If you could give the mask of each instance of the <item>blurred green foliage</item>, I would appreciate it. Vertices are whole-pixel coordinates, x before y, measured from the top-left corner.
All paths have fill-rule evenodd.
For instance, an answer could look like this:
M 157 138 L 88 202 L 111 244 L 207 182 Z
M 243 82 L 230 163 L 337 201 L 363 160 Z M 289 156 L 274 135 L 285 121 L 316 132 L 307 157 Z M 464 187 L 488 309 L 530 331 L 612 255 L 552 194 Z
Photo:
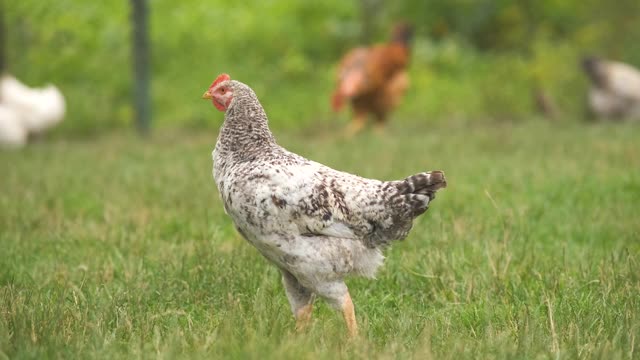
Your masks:
M 640 25 L 640 2 L 636 0 L 607 1 L 603 0 L 481 0 L 421 1 L 385 2 L 378 0 L 308 2 L 291 0 L 271 1 L 250 0 L 237 3 L 226 1 L 185 1 L 151 0 L 152 94 L 155 125 L 218 126 L 213 109 L 202 102 L 199 95 L 220 72 L 228 72 L 231 76 L 252 86 L 263 102 L 275 127 L 330 126 L 346 119 L 346 114 L 336 115 L 329 111 L 329 98 L 332 88 L 336 63 L 344 52 L 368 39 L 378 42 L 385 40 L 389 29 L 398 18 L 408 20 L 417 27 L 411 72 L 412 86 L 406 100 L 395 116 L 409 122 L 448 121 L 453 118 L 471 121 L 502 119 L 518 119 L 535 111 L 532 94 L 534 88 L 541 88 L 567 118 L 575 118 L 582 113 L 586 83 L 577 64 L 580 57 L 586 54 L 595 54 L 640 65 Z M 75 0 L 46 1 L 22 0 L 5 3 L 8 33 L 8 62 L 10 71 L 32 87 L 50 82 L 59 86 L 68 98 L 68 117 L 61 127 L 62 132 L 87 133 L 114 127 L 128 126 L 132 123 L 129 1 L 90 2 Z

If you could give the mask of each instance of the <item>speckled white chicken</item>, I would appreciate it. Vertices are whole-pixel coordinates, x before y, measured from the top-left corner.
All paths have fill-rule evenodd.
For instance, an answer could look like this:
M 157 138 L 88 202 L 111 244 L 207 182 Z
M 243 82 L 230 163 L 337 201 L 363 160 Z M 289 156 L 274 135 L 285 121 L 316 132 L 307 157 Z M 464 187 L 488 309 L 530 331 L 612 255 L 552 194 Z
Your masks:
M 211 100 L 217 109 L 226 113 L 213 154 L 213 175 L 226 211 L 244 238 L 280 269 L 286 293 L 299 328 L 303 328 L 311 318 L 312 305 L 316 295 L 326 299 L 333 307 L 342 311 L 350 334 L 355 336 L 357 329 L 353 303 L 343 279 L 349 275 L 372 277 L 383 261 L 382 250 L 393 241 L 405 238 L 412 227 L 413 219 L 426 211 L 437 190 L 447 185 L 442 171 L 422 173 L 397 181 L 382 181 L 364 178 L 334 170 L 290 152 L 278 145 L 268 127 L 266 114 L 255 94 L 248 86 L 221 74 L 202 97 Z
M 582 60 L 582 65 L 583 69 L 591 81 L 592 85 L 589 91 L 588 96 L 589 106 L 594 115 L 605 119 L 616 120 L 640 120 L 640 71 L 629 64 L 592 57 L 587 57 Z

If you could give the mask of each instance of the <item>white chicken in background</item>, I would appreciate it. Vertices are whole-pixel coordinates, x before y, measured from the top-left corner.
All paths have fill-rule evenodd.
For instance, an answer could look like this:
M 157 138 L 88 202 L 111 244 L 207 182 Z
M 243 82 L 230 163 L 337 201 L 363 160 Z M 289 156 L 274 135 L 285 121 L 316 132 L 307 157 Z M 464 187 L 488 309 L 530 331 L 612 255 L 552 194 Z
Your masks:
M 592 85 L 588 95 L 589 106 L 591 111 L 598 117 L 613 119 L 631 119 L 640 120 L 640 71 L 628 64 L 617 62 L 604 60 L 593 57 L 588 57 L 582 60 L 583 69 L 591 81 Z
M 0 106 L 11 109 L 17 117 L 20 124 L 24 129 L 28 136 L 37 136 L 56 125 L 64 118 L 66 106 L 64 97 L 57 87 L 50 85 L 40 88 L 31 88 L 23 84 L 14 77 L 9 75 L 3 75 L 0 79 Z M 12 117 L 3 112 L 2 116 L 6 118 L 0 121 L 7 122 Z M 5 131 L 2 127 L 0 131 Z M 1 138 L 5 134 L 0 134 Z
M 8 106 L 0 105 L 0 148 L 19 148 L 25 145 L 27 141 L 27 132 L 22 124 L 21 119 L 18 113 Z

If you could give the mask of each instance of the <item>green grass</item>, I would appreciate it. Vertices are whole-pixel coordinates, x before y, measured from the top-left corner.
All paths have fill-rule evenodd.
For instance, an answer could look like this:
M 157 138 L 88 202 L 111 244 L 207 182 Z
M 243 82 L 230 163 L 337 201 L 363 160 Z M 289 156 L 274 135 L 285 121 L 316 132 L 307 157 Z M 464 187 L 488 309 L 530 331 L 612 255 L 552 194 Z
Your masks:
M 362 337 L 352 342 L 347 341 L 341 317 L 320 301 L 308 334 L 296 334 L 277 270 L 241 239 L 224 213 L 211 177 L 211 152 L 217 135 L 163 131 L 147 142 L 119 133 L 92 140 L 55 140 L 39 143 L 17 152 L 0 152 L 0 358 L 271 358 L 275 359 L 400 358 L 432 359 L 573 358 L 632 359 L 640 355 L 640 127 L 526 122 L 516 125 L 505 123 L 490 127 L 447 124 L 440 127 L 402 123 L 396 120 L 386 137 L 367 134 L 346 142 L 327 130 L 314 135 L 277 133 L 280 142 L 294 151 L 334 167 L 370 177 L 391 179 L 430 169 L 445 169 L 449 185 L 416 224 L 410 237 L 391 248 L 377 280 L 349 279 Z

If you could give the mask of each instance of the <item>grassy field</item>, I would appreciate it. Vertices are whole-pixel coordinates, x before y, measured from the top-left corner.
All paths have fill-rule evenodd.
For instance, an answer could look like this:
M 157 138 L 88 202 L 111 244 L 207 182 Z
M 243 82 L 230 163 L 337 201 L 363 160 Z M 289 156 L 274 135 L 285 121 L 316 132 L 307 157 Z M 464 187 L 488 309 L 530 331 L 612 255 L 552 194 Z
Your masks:
M 164 131 L 145 142 L 124 134 L 113 134 L 92 140 L 46 141 L 17 152 L 0 152 L 0 359 L 42 358 L 270 358 L 274 359 L 409 358 L 423 359 L 582 358 L 625 359 L 640 358 L 640 127 L 633 125 L 548 124 L 532 120 L 519 125 L 463 126 L 452 123 L 440 126 L 394 124 L 385 137 L 367 133 L 349 142 L 324 131 L 314 135 L 277 132 L 278 141 L 292 150 L 336 168 L 370 177 L 393 179 L 429 169 L 445 169 L 450 187 L 441 192 L 429 211 L 416 222 L 412 235 L 389 250 L 377 280 L 350 279 L 349 283 L 361 329 L 361 338 L 348 342 L 341 317 L 319 301 L 310 330 L 297 335 L 277 271 L 241 239 L 224 213 L 211 177 L 211 152 L 217 134 Z

